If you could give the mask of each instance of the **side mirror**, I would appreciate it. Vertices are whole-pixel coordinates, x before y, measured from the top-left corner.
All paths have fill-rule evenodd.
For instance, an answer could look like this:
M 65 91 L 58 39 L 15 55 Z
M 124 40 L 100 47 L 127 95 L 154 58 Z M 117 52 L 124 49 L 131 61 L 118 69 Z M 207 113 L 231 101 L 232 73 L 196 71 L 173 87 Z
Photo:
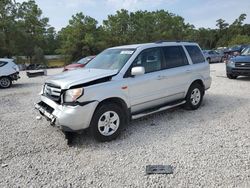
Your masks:
M 131 71 L 131 75 L 134 76 L 141 75 L 145 74 L 145 68 L 141 66 L 137 66 L 139 67 L 133 67 Z

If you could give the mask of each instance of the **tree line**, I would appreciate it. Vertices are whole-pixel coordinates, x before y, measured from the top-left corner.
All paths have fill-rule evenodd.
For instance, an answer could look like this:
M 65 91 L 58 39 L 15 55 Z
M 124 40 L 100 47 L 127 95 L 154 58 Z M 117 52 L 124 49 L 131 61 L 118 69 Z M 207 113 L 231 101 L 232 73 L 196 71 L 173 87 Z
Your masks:
M 100 26 L 97 20 L 82 13 L 78 13 L 72 16 L 67 26 L 56 32 L 55 28 L 49 25 L 49 18 L 43 16 L 42 11 L 38 6 L 34 0 L 30 0 L 26 2 L 19 3 L 14 0 L 0 0 L 0 57 L 26 56 L 30 62 L 34 62 L 45 54 L 48 55 L 53 54 L 60 54 L 66 56 L 70 62 L 85 56 L 97 54 L 104 49 L 108 47 L 120 45 L 158 41 L 163 39 L 172 41 L 176 40 L 193 41 L 199 43 L 202 48 L 209 49 L 215 48 L 221 46 L 228 46 L 238 44 L 250 44 L 250 24 L 244 24 L 247 15 L 243 13 L 230 24 L 221 18 L 216 21 L 217 29 L 203 28 L 196 29 L 192 24 L 186 23 L 183 17 L 177 15 L 164 10 L 150 11 L 142 11 L 130 12 L 123 9 L 118 11 L 113 15 L 109 15 Z

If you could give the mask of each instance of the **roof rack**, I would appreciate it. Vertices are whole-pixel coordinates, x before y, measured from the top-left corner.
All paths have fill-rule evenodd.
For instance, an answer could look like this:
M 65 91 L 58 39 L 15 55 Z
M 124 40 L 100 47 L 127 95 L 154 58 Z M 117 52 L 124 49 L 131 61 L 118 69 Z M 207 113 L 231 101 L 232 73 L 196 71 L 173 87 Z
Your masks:
M 190 42 L 192 41 L 188 41 L 174 40 L 161 40 L 154 42 L 157 44 L 165 42 L 178 42 L 176 43 L 183 42 Z

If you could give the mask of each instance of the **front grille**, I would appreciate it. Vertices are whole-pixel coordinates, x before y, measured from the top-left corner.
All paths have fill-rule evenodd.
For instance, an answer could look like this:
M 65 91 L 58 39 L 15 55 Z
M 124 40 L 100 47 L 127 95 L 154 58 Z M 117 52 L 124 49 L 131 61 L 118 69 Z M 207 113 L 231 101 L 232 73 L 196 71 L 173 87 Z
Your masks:
M 61 91 L 60 87 L 50 84 L 45 84 L 44 89 L 44 95 L 56 102 L 60 102 L 61 95 Z
M 249 68 L 250 68 L 250 62 L 236 62 L 235 65 L 235 67 L 239 67 L 246 68 L 244 67 Z

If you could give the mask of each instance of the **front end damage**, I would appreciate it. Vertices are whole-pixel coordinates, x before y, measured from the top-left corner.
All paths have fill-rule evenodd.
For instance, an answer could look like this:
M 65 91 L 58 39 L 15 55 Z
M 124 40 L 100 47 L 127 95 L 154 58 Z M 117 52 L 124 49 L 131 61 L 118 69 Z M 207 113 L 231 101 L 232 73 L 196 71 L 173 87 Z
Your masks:
M 43 95 L 41 96 L 41 100 L 40 102 L 35 104 L 35 109 L 37 109 L 43 117 L 44 116 L 49 122 L 50 120 L 51 125 L 55 126 L 59 128 L 64 131 L 71 132 L 79 131 L 88 128 L 90 124 L 94 111 L 99 102 L 95 101 L 92 101 L 83 105 L 70 105 L 58 104 L 52 100 Z

